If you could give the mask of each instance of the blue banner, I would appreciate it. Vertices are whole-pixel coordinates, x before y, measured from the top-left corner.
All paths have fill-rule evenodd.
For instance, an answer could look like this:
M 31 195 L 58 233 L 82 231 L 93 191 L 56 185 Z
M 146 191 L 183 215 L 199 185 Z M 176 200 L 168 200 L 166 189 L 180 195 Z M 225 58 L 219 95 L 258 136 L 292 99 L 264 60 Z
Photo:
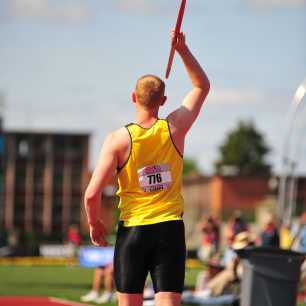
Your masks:
M 0 133 L 0 154 L 4 154 L 5 148 L 5 140 L 4 136 Z
M 85 267 L 103 267 L 108 265 L 112 263 L 113 261 L 114 251 L 114 247 L 98 247 L 90 246 L 88 247 L 82 247 L 80 248 L 79 259 L 80 266 Z

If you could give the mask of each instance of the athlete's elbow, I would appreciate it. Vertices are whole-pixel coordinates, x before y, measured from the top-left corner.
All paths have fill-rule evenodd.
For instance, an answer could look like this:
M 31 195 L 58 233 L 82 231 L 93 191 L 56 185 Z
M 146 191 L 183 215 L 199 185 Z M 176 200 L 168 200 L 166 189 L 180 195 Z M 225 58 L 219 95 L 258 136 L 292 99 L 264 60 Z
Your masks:
M 211 86 L 210 82 L 207 78 L 206 87 L 207 95 L 209 93 Z
M 200 95 L 203 99 L 204 100 L 208 94 L 210 90 L 210 83 L 208 79 L 204 80 L 203 80 L 197 84 L 196 84 L 195 88 L 199 91 Z
M 196 88 L 197 92 L 198 99 L 199 103 L 199 105 L 202 105 L 204 103 L 207 96 L 210 90 L 210 85 L 208 84 L 206 85 L 200 86 Z
M 90 188 L 87 188 L 85 192 L 84 199 L 85 206 L 89 206 L 93 204 L 100 198 L 101 194 L 101 192 L 100 192 L 89 187 Z
M 205 79 L 204 81 L 203 79 L 203 83 L 202 81 L 200 87 L 203 92 L 203 95 L 206 97 L 208 94 L 210 90 L 210 81 L 208 79 Z

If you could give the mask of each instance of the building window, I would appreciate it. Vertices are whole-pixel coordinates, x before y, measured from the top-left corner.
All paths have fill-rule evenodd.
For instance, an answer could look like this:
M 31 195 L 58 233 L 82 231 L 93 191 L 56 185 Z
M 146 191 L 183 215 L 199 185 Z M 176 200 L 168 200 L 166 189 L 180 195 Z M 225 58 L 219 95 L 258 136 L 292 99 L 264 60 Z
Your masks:
M 30 147 L 29 149 L 29 144 L 27 140 L 23 139 L 24 140 L 20 140 L 18 144 L 18 153 L 20 157 L 24 158 L 28 156 L 29 155 Z

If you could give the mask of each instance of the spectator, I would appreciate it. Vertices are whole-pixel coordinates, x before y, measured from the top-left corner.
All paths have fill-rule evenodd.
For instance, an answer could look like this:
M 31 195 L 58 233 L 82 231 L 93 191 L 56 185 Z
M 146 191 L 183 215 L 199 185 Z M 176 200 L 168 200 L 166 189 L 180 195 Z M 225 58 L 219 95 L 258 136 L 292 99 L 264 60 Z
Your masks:
M 83 296 L 81 296 L 81 301 L 86 302 L 94 302 L 100 304 L 106 303 L 110 302 L 113 296 L 113 265 L 112 263 L 104 267 L 102 267 L 102 266 L 95 269 L 93 278 L 92 289 L 90 292 Z M 104 292 L 100 293 L 100 291 L 103 284 L 104 286 Z
M 80 245 L 81 239 L 79 232 L 79 230 L 77 226 L 73 224 L 72 226 L 71 224 L 68 230 L 67 237 L 68 243 L 78 247 Z
M 280 241 L 278 231 L 276 224 L 275 219 L 272 215 L 270 215 L 265 225 L 263 230 L 260 234 L 260 245 L 263 247 L 279 247 Z
M 296 230 L 294 234 L 293 245 L 295 250 L 304 254 L 306 254 L 306 212 L 304 212 L 301 216 Z
M 217 274 L 211 279 L 207 283 L 204 289 L 200 290 L 196 290 L 195 295 L 198 297 L 206 298 L 212 296 L 218 296 L 224 293 L 231 283 L 237 279 L 241 278 L 243 272 L 243 268 L 240 260 L 236 253 L 232 253 L 232 258 L 227 264 L 222 271 Z M 240 250 L 249 246 L 254 245 L 254 240 L 252 236 L 247 230 L 236 235 L 232 244 L 232 250 Z
M 280 229 L 280 247 L 283 249 L 287 249 L 287 250 L 291 248 L 293 240 L 292 234 L 290 229 L 290 225 L 287 223 L 288 224 L 283 224 Z
M 77 257 L 81 240 L 81 236 L 80 236 L 78 227 L 74 224 L 69 226 L 67 234 L 67 242 L 70 247 L 71 247 L 72 251 L 72 255 L 73 257 Z
M 240 211 L 235 211 L 228 223 L 227 230 L 226 229 L 227 246 L 224 251 L 221 261 L 217 256 L 207 261 L 207 267 L 208 267 L 207 271 L 200 272 L 197 279 L 196 291 L 202 291 L 206 287 L 208 282 L 221 271 L 223 271 L 225 267 L 231 266 L 233 261 L 237 256 L 232 248 L 232 244 L 235 238 L 240 232 L 244 232 L 248 230 L 248 227 L 244 221 L 242 215 Z
M 294 250 L 303 254 L 306 255 L 306 212 L 304 212 L 299 219 L 298 225 L 296 230 L 294 236 L 292 244 Z M 301 267 L 301 280 L 303 284 L 304 289 L 305 291 L 306 285 L 306 261 L 305 259 Z M 306 303 L 306 298 L 305 301 Z
M 198 225 L 198 229 L 200 230 L 202 237 L 202 244 L 198 251 L 198 256 L 203 262 L 207 262 L 217 254 L 219 250 L 220 231 L 218 222 L 211 216 L 207 217 L 204 217 L 200 223 Z
M 241 211 L 235 211 L 230 220 L 227 227 L 226 236 L 228 244 L 230 247 L 237 234 L 241 233 L 242 232 L 248 231 L 248 227 L 243 218 L 242 215 Z

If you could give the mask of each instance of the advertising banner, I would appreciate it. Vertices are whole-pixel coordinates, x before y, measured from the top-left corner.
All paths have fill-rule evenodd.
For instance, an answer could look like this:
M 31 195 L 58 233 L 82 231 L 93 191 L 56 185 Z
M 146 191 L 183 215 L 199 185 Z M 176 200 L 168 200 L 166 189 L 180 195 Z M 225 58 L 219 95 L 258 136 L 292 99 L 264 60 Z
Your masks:
M 102 267 L 112 263 L 113 262 L 114 248 L 112 247 L 99 247 L 90 246 L 86 247 L 81 247 L 80 249 L 79 256 L 80 266 L 85 267 Z

